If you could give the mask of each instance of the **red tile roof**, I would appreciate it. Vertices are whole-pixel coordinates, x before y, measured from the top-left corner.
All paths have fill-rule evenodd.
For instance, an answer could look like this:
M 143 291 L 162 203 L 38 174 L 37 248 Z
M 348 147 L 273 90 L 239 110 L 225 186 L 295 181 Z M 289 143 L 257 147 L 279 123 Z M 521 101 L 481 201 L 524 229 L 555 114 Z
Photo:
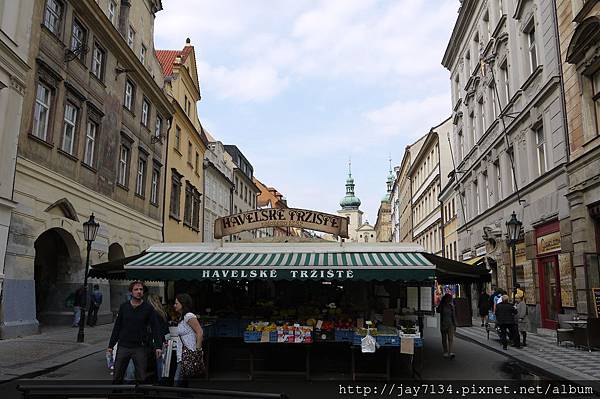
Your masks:
M 156 50 L 156 56 L 162 67 L 164 76 L 166 77 L 172 75 L 173 69 L 173 65 L 177 57 L 177 56 L 181 56 L 181 60 L 182 64 L 193 50 L 193 46 L 189 45 L 184 47 L 182 51 L 176 50 Z

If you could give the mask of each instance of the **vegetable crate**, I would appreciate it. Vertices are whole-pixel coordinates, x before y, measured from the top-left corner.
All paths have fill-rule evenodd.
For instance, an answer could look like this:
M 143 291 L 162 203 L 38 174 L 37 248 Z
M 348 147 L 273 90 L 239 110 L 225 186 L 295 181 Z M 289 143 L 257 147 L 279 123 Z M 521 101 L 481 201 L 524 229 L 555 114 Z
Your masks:
M 244 334 L 244 342 L 261 342 L 262 332 L 258 331 L 245 331 Z
M 336 342 L 353 342 L 354 336 L 354 330 L 350 329 L 335 329 L 334 338 Z
M 377 335 L 376 337 L 375 335 L 376 341 L 380 346 L 394 346 L 392 347 L 400 346 L 400 337 L 397 335 Z

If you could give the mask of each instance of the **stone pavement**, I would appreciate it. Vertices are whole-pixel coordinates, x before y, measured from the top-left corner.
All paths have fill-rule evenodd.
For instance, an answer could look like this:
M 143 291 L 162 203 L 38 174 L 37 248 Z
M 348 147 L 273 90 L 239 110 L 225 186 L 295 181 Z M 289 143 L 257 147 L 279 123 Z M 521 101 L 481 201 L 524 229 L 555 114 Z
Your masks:
M 556 344 L 556 338 L 551 336 L 527 333 L 527 346 L 519 349 L 508 346 L 508 350 L 503 350 L 497 334 L 490 330 L 490 337 L 488 341 L 485 328 L 478 326 L 457 328 L 456 335 L 461 338 L 471 340 L 487 348 L 501 353 L 527 364 L 533 368 L 552 374 L 558 379 L 563 379 L 582 382 L 593 381 L 600 387 L 600 351 L 591 352 L 570 346 L 566 343 Z
M 106 349 L 112 328 L 112 324 L 90 327 L 85 327 L 85 343 L 77 343 L 78 328 L 69 327 L 44 327 L 41 334 L 12 339 L 0 340 L 0 383 L 23 377 L 32 377 L 41 372 L 68 364 L 74 361 Z

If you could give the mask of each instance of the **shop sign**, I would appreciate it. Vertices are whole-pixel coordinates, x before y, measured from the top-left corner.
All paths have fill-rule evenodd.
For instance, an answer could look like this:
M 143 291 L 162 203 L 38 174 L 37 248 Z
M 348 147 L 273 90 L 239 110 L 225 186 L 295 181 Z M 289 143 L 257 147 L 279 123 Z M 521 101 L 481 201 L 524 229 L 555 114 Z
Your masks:
M 526 263 L 527 262 L 526 253 L 526 247 L 524 241 L 523 243 L 519 243 L 516 245 L 515 252 L 516 265 L 522 265 Z
M 562 253 L 558 255 L 559 271 L 560 280 L 561 302 L 562 307 L 575 307 L 574 300 L 573 283 L 572 270 L 571 253 Z
M 532 261 L 525 260 L 522 264 L 524 276 L 524 281 L 521 285 L 525 295 L 525 304 L 536 305 L 535 290 L 533 271 L 533 265 Z
M 254 210 L 233 215 L 222 217 L 215 220 L 214 231 L 214 236 L 218 239 L 228 235 L 239 233 L 243 231 L 274 227 L 295 227 L 319 231 L 335 235 L 344 238 L 348 238 L 348 219 L 344 217 L 319 212 L 310 210 L 288 208 L 284 209 L 272 209 Z
M 592 296 L 593 302 L 596 318 L 600 317 L 600 288 L 593 288 L 592 291 Z
M 560 250 L 561 249 L 560 232 L 558 231 L 556 232 L 550 233 L 537 238 L 537 249 L 538 255 L 540 255 Z
M 203 279 L 313 279 L 317 280 L 328 279 L 350 279 L 354 278 L 354 270 L 336 270 L 314 269 L 310 270 L 278 269 L 216 269 L 212 270 L 202 270 L 198 275 Z

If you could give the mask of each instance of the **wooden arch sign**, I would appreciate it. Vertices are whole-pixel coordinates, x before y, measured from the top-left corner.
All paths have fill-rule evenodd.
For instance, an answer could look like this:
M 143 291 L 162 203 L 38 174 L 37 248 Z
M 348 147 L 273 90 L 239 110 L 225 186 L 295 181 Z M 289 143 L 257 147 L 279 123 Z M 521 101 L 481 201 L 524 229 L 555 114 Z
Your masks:
M 215 220 L 214 231 L 214 235 L 217 239 L 244 231 L 273 227 L 296 227 L 328 233 L 344 238 L 348 238 L 348 218 L 330 214 L 309 210 L 290 208 L 283 209 L 259 209 L 222 217 Z

